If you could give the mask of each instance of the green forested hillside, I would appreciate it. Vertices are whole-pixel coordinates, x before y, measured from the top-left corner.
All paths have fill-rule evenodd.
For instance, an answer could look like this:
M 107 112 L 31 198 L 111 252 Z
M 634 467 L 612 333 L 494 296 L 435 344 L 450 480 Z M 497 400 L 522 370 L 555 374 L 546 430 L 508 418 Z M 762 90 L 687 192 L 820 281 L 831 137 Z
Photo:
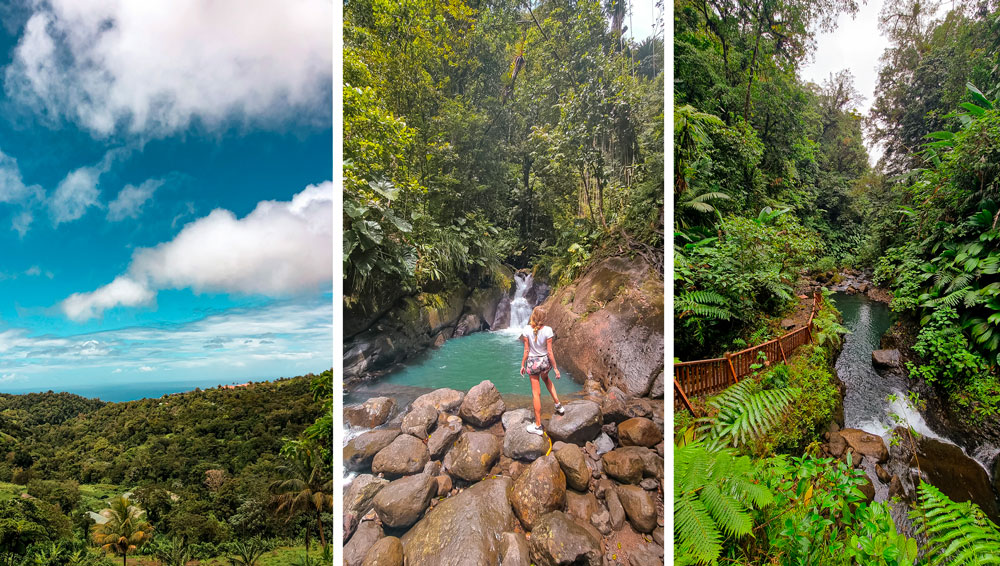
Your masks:
M 705 359 L 761 342 L 782 332 L 776 323 L 794 308 L 792 293 L 805 277 L 837 282 L 845 270 L 872 270 L 900 324 L 894 337 L 908 360 L 899 368 L 924 394 L 933 395 L 956 431 L 994 442 L 1000 437 L 1000 159 L 1000 5 L 994 0 L 953 3 L 889 0 L 881 4 L 879 27 L 891 43 L 880 59 L 878 82 L 868 114 L 859 112 L 861 97 L 847 68 L 816 85 L 800 79 L 820 31 L 829 30 L 840 14 L 855 13 L 861 3 L 850 0 L 678 0 L 674 5 L 674 204 L 675 355 L 684 360 Z M 953 502 L 933 485 L 918 479 L 908 493 L 884 476 L 920 535 L 914 538 L 900 529 L 887 501 L 875 501 L 874 475 L 858 468 L 858 451 L 831 451 L 839 397 L 833 363 L 841 335 L 836 309 L 826 300 L 816 344 L 801 347 L 787 364 L 761 359 L 752 374 L 714 397 L 697 400 L 698 418 L 680 411 L 675 419 L 674 474 L 675 564 L 984 564 L 996 562 L 1000 532 L 977 505 Z M 896 410 L 891 445 L 920 442 L 902 410 Z M 907 392 L 908 401 L 872 399 L 874 404 L 898 401 L 914 415 L 923 404 Z
M 332 498 L 330 451 L 317 438 L 329 441 L 330 371 L 317 376 L 311 375 L 228 389 L 210 389 L 122 403 L 106 403 L 60 392 L 0 397 L 0 417 L 4 422 L 3 457 L 0 474 L 7 500 L 0 503 L 0 551 L 15 560 L 20 556 L 32 557 L 49 543 L 60 543 L 65 555 L 51 564 L 69 563 L 71 546 L 88 544 L 94 523 L 88 514 L 106 508 L 108 498 L 129 492 L 151 528 L 152 537 L 138 550 L 151 556 L 157 548 L 177 543 L 202 558 L 236 552 L 234 545 L 262 538 L 265 547 L 308 537 L 318 540 L 317 521 L 322 520 L 330 529 L 328 506 L 320 517 L 314 509 L 281 507 L 282 482 L 310 473 L 316 483 L 310 487 Z

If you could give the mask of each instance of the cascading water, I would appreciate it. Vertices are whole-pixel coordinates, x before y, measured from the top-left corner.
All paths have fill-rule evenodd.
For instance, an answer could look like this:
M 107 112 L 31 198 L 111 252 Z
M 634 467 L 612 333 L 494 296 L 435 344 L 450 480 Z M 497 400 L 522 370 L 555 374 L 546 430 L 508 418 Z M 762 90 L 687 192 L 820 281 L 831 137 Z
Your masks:
M 532 310 L 532 306 L 525 297 L 526 293 L 532 288 L 533 278 L 530 273 L 519 273 L 515 275 L 515 294 L 510 305 L 510 319 L 509 328 L 519 331 L 527 324 Z
M 850 330 L 836 363 L 837 375 L 845 385 L 844 406 L 844 425 L 882 436 L 889 443 L 895 428 L 903 424 L 918 434 L 918 450 L 924 458 L 933 458 L 934 462 L 924 461 L 922 473 L 924 479 L 940 488 L 952 497 L 958 496 L 963 500 L 975 500 L 991 517 L 996 515 L 997 501 L 988 487 L 988 465 L 992 447 L 969 453 L 928 424 L 924 415 L 906 400 L 912 384 L 904 371 L 877 372 L 872 365 L 872 351 L 878 349 L 881 336 L 892 324 L 887 306 L 872 301 L 862 295 L 836 293 L 833 299 L 844 317 L 844 325 Z M 898 474 L 903 481 L 912 485 L 911 479 L 917 472 L 907 458 L 905 462 L 892 460 L 885 466 L 891 474 Z M 874 465 L 869 463 L 866 469 L 873 480 L 877 499 L 885 500 L 888 489 L 875 478 Z M 893 510 L 899 527 L 906 512 Z

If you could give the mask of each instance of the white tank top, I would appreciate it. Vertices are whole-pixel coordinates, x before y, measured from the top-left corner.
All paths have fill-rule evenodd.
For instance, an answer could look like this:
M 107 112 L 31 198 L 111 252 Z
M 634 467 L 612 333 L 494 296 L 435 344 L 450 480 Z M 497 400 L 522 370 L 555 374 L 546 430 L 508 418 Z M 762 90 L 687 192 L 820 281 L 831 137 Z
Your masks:
M 529 324 L 522 329 L 522 336 L 526 339 L 529 347 L 529 357 L 547 357 L 547 341 L 554 336 L 554 332 L 550 326 L 543 326 L 537 333 L 536 337 L 534 330 Z

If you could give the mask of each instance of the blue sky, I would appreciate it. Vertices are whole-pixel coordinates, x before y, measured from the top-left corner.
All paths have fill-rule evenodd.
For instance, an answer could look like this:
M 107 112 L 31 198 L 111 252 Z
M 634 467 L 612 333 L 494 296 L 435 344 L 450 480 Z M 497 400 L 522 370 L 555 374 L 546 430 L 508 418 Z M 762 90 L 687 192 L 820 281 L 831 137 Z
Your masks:
M 128 2 L 124 0 L 51 0 L 15 2 L 0 9 L 0 391 L 85 390 L 139 382 L 231 383 L 320 371 L 331 367 L 332 279 L 332 5 L 328 0 Z

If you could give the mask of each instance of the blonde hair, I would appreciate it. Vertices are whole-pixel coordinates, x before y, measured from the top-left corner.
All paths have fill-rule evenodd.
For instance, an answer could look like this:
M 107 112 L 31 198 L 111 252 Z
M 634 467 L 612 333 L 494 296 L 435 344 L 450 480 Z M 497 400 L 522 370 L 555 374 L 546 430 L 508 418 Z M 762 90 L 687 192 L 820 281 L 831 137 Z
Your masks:
M 541 307 L 535 307 L 532 311 L 528 321 L 533 330 L 535 339 L 537 339 L 537 333 L 544 325 L 544 316 L 545 314 Z

